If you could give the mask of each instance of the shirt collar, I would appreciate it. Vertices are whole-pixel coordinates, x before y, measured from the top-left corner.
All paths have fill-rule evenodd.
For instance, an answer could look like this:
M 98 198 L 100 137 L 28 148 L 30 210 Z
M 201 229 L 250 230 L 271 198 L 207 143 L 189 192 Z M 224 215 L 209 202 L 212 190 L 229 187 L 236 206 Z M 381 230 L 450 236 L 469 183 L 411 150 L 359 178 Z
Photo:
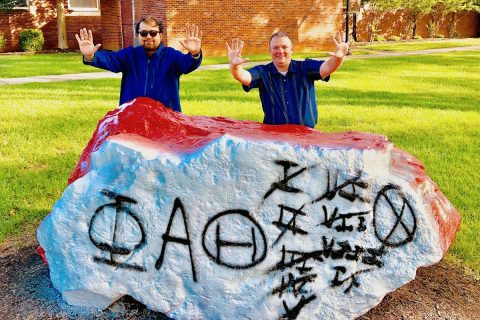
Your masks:
M 288 69 L 288 73 L 293 73 L 298 72 L 298 61 L 292 59 Z M 280 74 L 272 61 L 270 64 L 270 68 L 273 75 L 276 76 L 282 76 L 281 73 Z
M 160 45 L 150 58 L 151 59 L 155 59 L 159 57 L 163 52 L 164 48 L 163 47 L 163 43 L 160 43 Z

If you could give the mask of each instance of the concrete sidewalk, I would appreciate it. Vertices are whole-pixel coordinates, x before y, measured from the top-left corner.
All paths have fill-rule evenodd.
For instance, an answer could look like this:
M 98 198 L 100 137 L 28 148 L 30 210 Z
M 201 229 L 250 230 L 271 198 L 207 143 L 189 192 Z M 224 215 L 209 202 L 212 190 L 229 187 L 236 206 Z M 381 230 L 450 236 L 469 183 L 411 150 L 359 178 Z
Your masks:
M 108 78 L 121 78 L 122 74 L 120 73 L 114 73 L 106 71 L 107 72 L 76 73 L 78 74 L 49 75 L 45 76 L 22 77 L 16 78 L 0 78 L 0 85 L 8 85 L 29 83 L 36 82 L 55 82 L 77 80 L 99 79 Z M 404 52 L 379 52 L 374 54 L 356 55 L 347 56 L 347 60 L 354 59 L 374 58 L 415 55 L 432 54 L 461 51 L 473 51 L 480 50 L 480 46 L 468 46 L 466 47 L 458 47 L 434 49 L 423 50 Z M 229 64 L 221 64 L 217 65 L 200 66 L 197 70 L 220 70 L 229 68 Z M 263 61 L 259 62 L 246 63 L 245 67 L 249 67 L 270 62 L 271 61 Z M 324 57 L 318 58 L 323 60 Z

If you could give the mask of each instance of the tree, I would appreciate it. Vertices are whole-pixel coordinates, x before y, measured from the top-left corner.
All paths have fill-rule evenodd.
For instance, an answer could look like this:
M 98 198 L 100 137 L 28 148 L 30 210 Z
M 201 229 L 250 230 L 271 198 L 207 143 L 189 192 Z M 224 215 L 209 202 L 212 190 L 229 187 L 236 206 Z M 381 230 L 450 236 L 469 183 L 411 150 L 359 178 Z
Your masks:
M 454 2 L 458 2 L 458 0 L 438 0 L 433 7 L 430 14 L 430 18 L 427 24 L 427 30 L 430 38 L 434 38 L 439 35 L 439 31 L 441 24 L 445 21 L 447 16 L 450 12 L 449 8 Z
M 396 9 L 397 1 L 395 0 L 360 0 L 360 10 L 368 14 L 368 26 L 367 24 L 368 40 L 373 41 L 375 37 L 380 32 L 379 27 L 380 23 L 387 13 L 394 11 Z
M 445 13 L 445 17 L 449 16 L 447 27 L 447 36 L 451 38 L 458 36 L 456 29 L 457 24 L 458 20 L 465 12 L 472 11 L 480 11 L 480 0 L 441 0 L 444 8 Z
M 67 37 L 66 26 L 65 13 L 65 9 L 64 0 L 57 0 L 56 8 L 57 14 L 57 45 L 59 49 L 66 49 L 68 48 Z
M 404 10 L 406 15 L 407 21 L 407 26 L 405 30 L 406 37 L 410 33 L 413 39 L 416 36 L 417 24 L 419 18 L 425 15 L 430 13 L 433 7 L 438 0 L 400 0 L 398 1 L 400 8 Z

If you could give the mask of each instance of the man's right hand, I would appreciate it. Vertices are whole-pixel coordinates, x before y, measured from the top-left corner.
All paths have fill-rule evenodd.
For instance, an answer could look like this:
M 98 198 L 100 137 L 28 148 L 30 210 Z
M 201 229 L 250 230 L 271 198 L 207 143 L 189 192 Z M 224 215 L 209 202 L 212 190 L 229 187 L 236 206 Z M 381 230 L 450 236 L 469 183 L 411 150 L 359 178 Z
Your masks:
M 228 53 L 229 64 L 232 66 L 237 66 L 246 62 L 250 59 L 246 58 L 242 58 L 241 55 L 244 43 L 241 39 L 237 38 L 233 38 L 232 40 L 232 44 L 231 48 L 227 42 L 226 45 Z
M 78 42 L 80 51 L 85 58 L 85 59 L 89 61 L 93 60 L 95 54 L 98 50 L 101 45 L 101 44 L 94 45 L 93 40 L 93 38 L 91 30 L 86 31 L 88 30 L 86 28 L 80 29 L 80 37 L 78 34 L 74 34 Z
M 231 48 L 227 42 L 226 45 L 228 52 L 228 56 L 230 68 L 230 72 L 235 79 L 244 85 L 248 86 L 251 84 L 252 78 L 251 73 L 243 69 L 241 65 L 249 60 L 248 58 L 242 58 L 241 53 L 244 43 L 238 38 L 232 38 L 232 46 Z

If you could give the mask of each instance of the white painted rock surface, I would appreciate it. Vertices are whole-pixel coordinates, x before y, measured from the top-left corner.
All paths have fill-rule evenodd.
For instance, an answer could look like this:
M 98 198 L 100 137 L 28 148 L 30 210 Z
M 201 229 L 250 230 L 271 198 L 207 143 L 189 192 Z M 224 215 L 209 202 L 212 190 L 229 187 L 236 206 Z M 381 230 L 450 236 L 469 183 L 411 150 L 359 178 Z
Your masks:
M 71 177 L 69 186 L 38 229 L 38 240 L 46 252 L 52 282 L 68 304 L 105 308 L 124 295 L 129 295 L 153 309 L 176 319 L 351 319 L 364 313 L 379 303 L 385 295 L 415 278 L 417 268 L 439 262 L 451 243 L 460 221 L 456 211 L 425 174 L 419 161 L 398 149 L 381 136 L 358 133 L 327 134 L 296 126 L 272 126 L 214 118 L 190 117 L 171 111 L 148 99 L 137 99 L 135 103 L 123 106 L 103 119 Z

